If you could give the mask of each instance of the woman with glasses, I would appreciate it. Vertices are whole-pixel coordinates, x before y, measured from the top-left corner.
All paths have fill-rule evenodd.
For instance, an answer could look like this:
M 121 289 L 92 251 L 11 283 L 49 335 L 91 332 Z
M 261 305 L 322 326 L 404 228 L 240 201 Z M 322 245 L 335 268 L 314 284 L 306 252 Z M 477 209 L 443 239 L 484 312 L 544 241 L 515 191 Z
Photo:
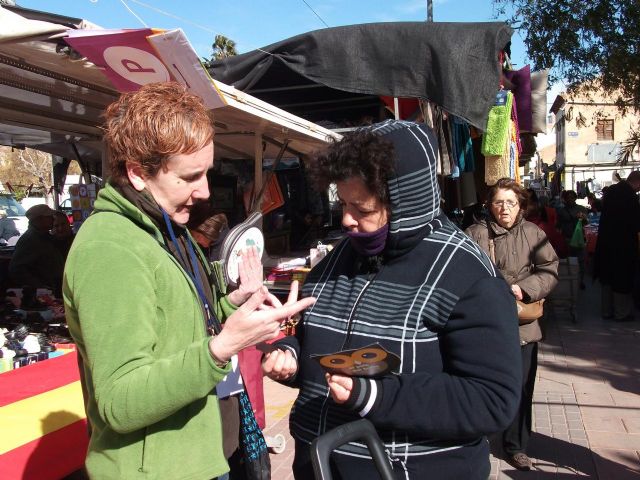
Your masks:
M 553 289 L 557 282 L 558 258 L 546 235 L 539 227 L 523 218 L 526 209 L 528 197 L 526 190 L 512 179 L 503 178 L 490 188 L 486 205 L 489 213 L 488 218 L 479 220 L 467 229 L 466 233 L 486 251 L 509 285 L 515 298 L 525 303 L 529 303 L 545 298 Z M 537 343 L 543 336 L 537 319 L 519 327 L 523 369 L 522 393 L 519 411 L 510 426 L 503 432 L 502 443 L 506 458 L 516 469 L 529 470 L 532 466 L 532 462 L 525 452 L 531 432 L 532 416 L 532 402 L 537 366 Z

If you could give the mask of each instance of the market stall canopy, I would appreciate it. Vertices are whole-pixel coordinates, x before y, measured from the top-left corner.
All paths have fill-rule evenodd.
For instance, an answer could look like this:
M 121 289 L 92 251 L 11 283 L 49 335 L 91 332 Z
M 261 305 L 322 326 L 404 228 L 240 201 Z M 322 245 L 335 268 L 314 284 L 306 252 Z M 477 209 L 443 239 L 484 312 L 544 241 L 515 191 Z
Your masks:
M 80 153 L 86 161 L 99 163 L 101 159 L 99 140 L 101 133 L 98 127 L 102 109 L 117 97 L 118 93 L 99 70 L 85 60 L 73 57 L 63 38 L 68 30 L 97 28 L 96 26 L 83 20 L 12 6 L 0 6 L 0 23 L 3 27 L 0 33 L 0 144 L 19 147 L 31 147 L 73 159 Z
M 427 99 L 482 129 L 499 87 L 501 73 L 498 56 L 510 41 L 512 30 L 507 24 L 500 22 L 464 23 L 391 22 L 354 25 L 323 29 L 299 35 L 244 54 L 216 61 L 209 70 L 213 78 L 256 96 L 267 102 L 316 122 L 324 120 L 336 123 L 343 119 L 356 120 L 369 115 L 376 118 L 382 105 L 379 96 Z
M 70 33 L 92 35 L 97 35 L 99 28 L 87 21 L 15 7 L 0 6 L 0 25 L 12 25 L 11 32 L 3 30 L 0 36 L 0 145 L 35 148 L 68 158 L 78 159 L 98 165 L 102 163 L 100 116 L 105 107 L 119 96 L 119 90 L 101 68 L 81 55 L 67 44 Z M 258 148 L 265 158 L 276 157 L 282 145 L 286 144 L 287 151 L 296 155 L 309 154 L 326 144 L 329 138 L 339 136 L 332 132 L 235 89 L 217 82 L 217 89 L 210 85 L 224 100 L 215 111 L 217 158 L 255 158 Z M 247 136 L 260 137 L 260 146 Z

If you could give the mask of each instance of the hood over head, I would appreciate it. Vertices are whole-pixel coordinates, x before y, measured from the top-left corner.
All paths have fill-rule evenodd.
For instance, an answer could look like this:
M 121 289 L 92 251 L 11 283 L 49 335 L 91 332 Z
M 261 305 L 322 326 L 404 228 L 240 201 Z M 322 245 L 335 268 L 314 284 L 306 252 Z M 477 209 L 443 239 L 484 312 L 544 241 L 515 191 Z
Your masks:
M 435 229 L 434 220 L 441 214 L 440 205 L 440 193 L 436 171 L 436 165 L 438 146 L 434 132 L 427 125 L 397 120 L 390 120 L 366 127 L 370 132 L 392 143 L 394 147 L 394 174 L 388 181 L 391 214 L 385 255 L 390 256 L 398 256 L 410 250 L 420 241 Z

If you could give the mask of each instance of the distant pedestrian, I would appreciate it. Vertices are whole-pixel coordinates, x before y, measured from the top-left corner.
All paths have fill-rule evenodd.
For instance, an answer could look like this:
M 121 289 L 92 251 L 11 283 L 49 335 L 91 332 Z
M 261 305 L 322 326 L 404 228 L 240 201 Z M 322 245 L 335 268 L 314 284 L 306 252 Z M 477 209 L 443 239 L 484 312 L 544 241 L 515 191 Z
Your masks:
M 585 248 L 584 235 L 582 231 L 584 224 L 588 223 L 588 209 L 576 203 L 577 195 L 575 191 L 571 190 L 567 190 L 562 193 L 563 206 L 557 208 L 557 226 L 561 231 L 569 247 L 569 256 L 577 258 L 579 267 L 579 285 L 581 290 L 585 288 L 584 280 L 585 274 Z M 575 232 L 579 225 L 582 242 L 576 243 L 572 241 Z
M 20 234 L 19 230 L 17 228 L 13 219 L 8 218 L 6 210 L 0 208 L 0 245 L 15 245 L 16 242 Z
M 61 297 L 62 278 L 64 266 L 64 258 L 54 243 L 50 231 L 53 225 L 53 217 L 55 212 L 45 204 L 38 204 L 28 209 L 25 214 L 29 222 L 28 230 L 19 238 L 9 265 L 9 278 L 12 285 L 19 287 L 47 288 L 52 289 L 56 297 Z
M 593 213 L 598 214 L 601 212 L 602 208 L 602 200 L 597 198 L 594 193 L 588 193 L 587 196 L 588 202 L 590 209 L 590 213 Z
M 53 242 L 60 251 L 66 261 L 66 259 L 74 238 L 74 234 L 66 214 L 60 211 L 54 211 L 53 224 L 51 231 L 51 234 L 53 238 Z
M 216 210 L 207 202 L 201 202 L 192 209 L 189 221 L 186 226 L 190 231 L 193 237 L 200 246 L 210 262 L 220 260 L 220 250 L 223 242 L 229 231 L 228 219 L 224 213 L 216 213 Z
M 632 295 L 638 259 L 640 224 L 640 207 L 637 194 L 640 189 L 640 171 L 634 171 L 629 174 L 626 181 L 622 181 L 608 188 L 603 198 L 594 263 L 594 276 L 602 283 L 602 318 L 620 321 L 634 320 Z

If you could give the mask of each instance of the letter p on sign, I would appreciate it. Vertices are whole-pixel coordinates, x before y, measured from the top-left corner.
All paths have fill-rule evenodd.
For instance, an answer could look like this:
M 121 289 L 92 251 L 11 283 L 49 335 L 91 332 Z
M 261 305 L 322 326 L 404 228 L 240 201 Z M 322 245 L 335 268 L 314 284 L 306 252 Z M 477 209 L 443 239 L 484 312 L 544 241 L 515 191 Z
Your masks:
M 103 54 L 106 64 L 115 72 L 125 79 L 130 81 L 139 85 L 144 85 L 149 83 L 170 81 L 171 77 L 168 71 L 164 65 L 157 57 L 150 53 L 143 50 L 131 47 L 121 46 L 113 46 L 105 49 Z

